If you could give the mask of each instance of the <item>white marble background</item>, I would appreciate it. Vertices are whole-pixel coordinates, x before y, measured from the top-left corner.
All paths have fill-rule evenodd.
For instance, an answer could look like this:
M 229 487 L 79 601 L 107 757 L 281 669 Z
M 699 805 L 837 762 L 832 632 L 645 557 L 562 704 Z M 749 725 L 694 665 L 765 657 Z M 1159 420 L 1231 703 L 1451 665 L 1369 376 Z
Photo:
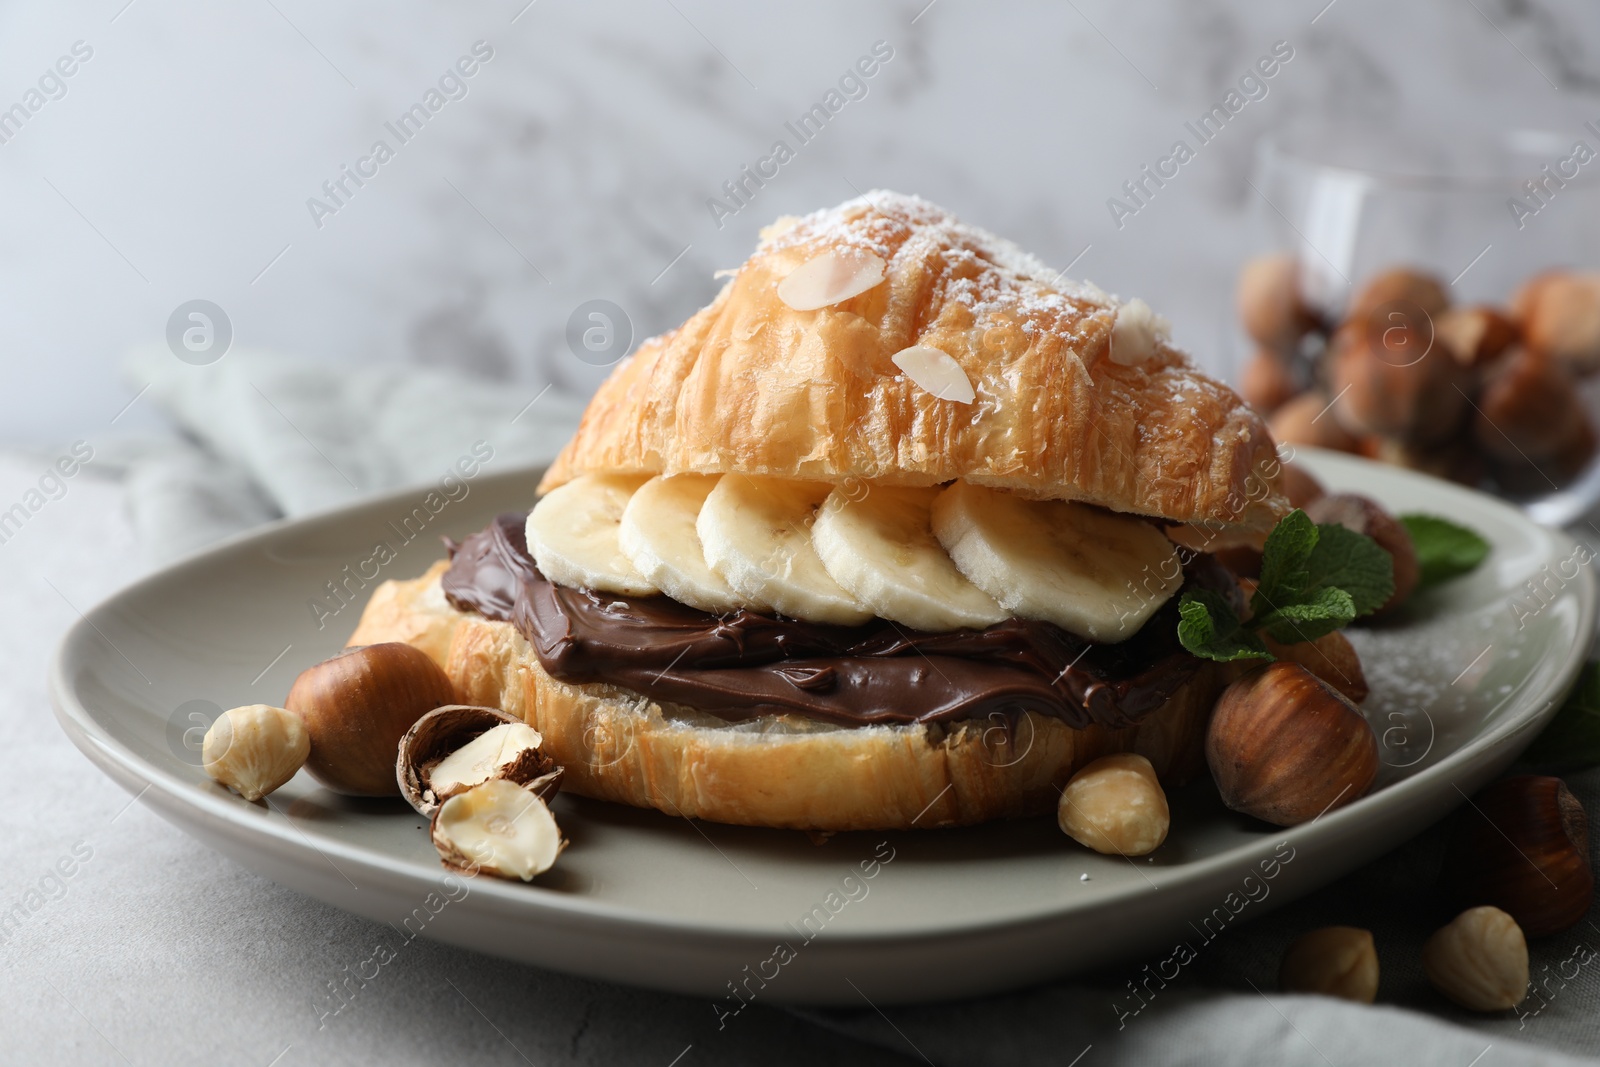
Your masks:
M 569 313 L 591 297 L 619 302 L 641 337 L 674 325 L 713 294 L 712 270 L 740 262 L 763 222 L 881 186 L 923 194 L 1065 266 L 1119 293 L 1142 295 L 1174 319 L 1179 339 L 1214 366 L 1225 367 L 1231 345 L 1231 280 L 1239 259 L 1269 242 L 1266 211 L 1244 181 L 1260 135 L 1326 115 L 1426 139 L 1515 124 L 1571 129 L 1600 113 L 1600 19 L 1582 0 L 1305 0 L 1267 5 L 1236 0 L 981 4 L 956 0 L 788 5 L 668 0 L 586 5 L 563 0 L 418 5 L 260 0 L 106 0 L 69 4 L 17 0 L 0 8 L 0 108 L 17 100 L 80 39 L 94 54 L 0 151 L 0 442 L 39 443 L 100 432 L 139 392 L 117 367 L 130 345 L 161 337 L 171 310 L 193 297 L 216 301 L 231 317 L 236 343 L 333 362 L 403 361 L 455 365 L 535 393 L 547 383 L 582 394 L 604 373 L 573 358 L 562 338 Z M 1280 39 L 1292 43 L 1296 59 L 1145 208 L 1116 229 L 1105 202 Z M 879 39 L 895 56 L 749 206 L 718 229 L 705 203 Z M 494 59 L 319 230 L 305 203 L 479 39 L 494 47 Z M 134 402 L 117 429 L 153 424 L 154 409 Z

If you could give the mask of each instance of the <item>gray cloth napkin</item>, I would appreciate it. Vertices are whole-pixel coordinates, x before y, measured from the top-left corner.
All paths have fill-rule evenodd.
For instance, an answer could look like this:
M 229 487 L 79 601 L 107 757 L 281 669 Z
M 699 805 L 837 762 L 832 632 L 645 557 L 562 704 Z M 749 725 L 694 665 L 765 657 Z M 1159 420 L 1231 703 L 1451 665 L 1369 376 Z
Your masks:
M 1600 1052 L 1600 914 L 1531 946 L 1535 993 L 1518 1012 L 1483 1018 L 1454 1008 L 1432 991 L 1420 971 L 1420 944 L 1445 918 L 1431 910 L 1443 836 L 1436 828 L 1319 893 L 1229 929 L 1135 1013 L 1126 983 L 1143 977 L 1144 960 L 1129 960 L 1098 975 L 977 1001 L 912 1008 L 797 1012 L 813 1022 L 910 1057 L 946 1064 L 1353 1064 L 1550 1065 L 1581 1062 L 1563 1054 Z M 136 527 L 152 557 L 171 557 L 271 518 L 306 514 L 348 502 L 365 492 L 430 482 L 477 440 L 489 440 L 505 464 L 549 461 L 574 429 L 584 401 L 562 395 L 465 380 L 435 371 L 381 367 L 341 370 L 237 350 L 206 368 L 179 363 L 163 348 L 133 355 L 128 367 L 182 433 L 178 440 L 120 448 Z M 1374 931 L 1382 968 L 1380 1007 L 1275 993 L 1278 962 L 1287 944 L 1304 931 L 1330 924 L 1358 925 Z M 1590 812 L 1600 812 L 1600 769 L 1566 777 Z

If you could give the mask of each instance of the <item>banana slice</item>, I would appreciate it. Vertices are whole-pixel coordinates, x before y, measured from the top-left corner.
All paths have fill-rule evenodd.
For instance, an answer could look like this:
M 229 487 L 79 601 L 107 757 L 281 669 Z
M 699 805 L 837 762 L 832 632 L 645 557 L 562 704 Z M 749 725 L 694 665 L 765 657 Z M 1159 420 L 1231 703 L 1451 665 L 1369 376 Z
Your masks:
M 647 480 L 647 476 L 587 475 L 575 479 L 545 495 L 530 512 L 526 526 L 527 545 L 540 571 L 556 584 L 635 596 L 655 595 L 659 590 L 640 574 L 618 544 L 618 527 L 627 503 L 637 488 Z
M 845 486 L 834 489 L 817 514 L 812 533 L 812 542 L 829 575 L 876 615 L 918 630 L 935 631 L 986 627 L 1006 619 L 1008 613 L 988 595 L 964 577 L 934 535 L 931 526 L 931 508 L 940 488 L 860 486 L 864 493 L 855 500 Z
M 775 611 L 798 619 L 854 626 L 873 616 L 829 575 L 812 544 L 811 527 L 816 510 L 831 491 L 827 484 L 730 474 L 723 476 L 706 498 L 695 524 L 708 566 L 742 597 L 769 605 Z
M 957 481 L 941 493 L 932 507 L 932 529 L 962 574 L 1004 607 L 1020 617 L 1047 620 L 1079 636 L 1099 642 L 1117 642 L 1132 636 L 1181 585 L 1183 577 L 1175 546 L 1151 523 L 1072 502 L 1029 500 L 1014 494 Z
M 686 474 L 651 479 L 635 492 L 624 510 L 618 532 L 619 546 L 640 574 L 671 598 L 704 611 L 725 615 L 742 607 L 758 611 L 771 611 L 770 606 L 741 596 L 707 565 L 695 523 L 706 499 L 720 478 L 715 475 Z

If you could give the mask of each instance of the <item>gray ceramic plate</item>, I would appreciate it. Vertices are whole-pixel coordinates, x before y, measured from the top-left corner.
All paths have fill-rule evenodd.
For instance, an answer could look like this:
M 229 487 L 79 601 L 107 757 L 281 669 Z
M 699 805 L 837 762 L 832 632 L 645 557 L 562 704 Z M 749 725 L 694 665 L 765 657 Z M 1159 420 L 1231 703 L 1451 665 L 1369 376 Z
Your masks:
M 1355 634 L 1374 689 L 1365 710 L 1385 742 L 1381 788 L 1361 801 L 1293 830 L 1274 830 L 1223 810 L 1207 782 L 1174 793 L 1172 836 L 1152 858 L 1136 862 L 1086 853 L 1044 819 L 959 830 L 888 834 L 850 833 L 815 842 L 803 834 L 703 824 L 563 795 L 555 809 L 573 844 L 538 885 L 445 880 L 419 819 L 400 803 L 344 800 L 300 775 L 264 806 L 248 804 L 209 783 L 198 767 L 197 739 L 220 707 L 281 700 L 297 671 L 340 648 L 364 601 L 360 574 L 410 578 L 440 556 L 438 534 L 466 535 L 498 512 L 530 505 L 537 471 L 478 477 L 461 500 L 402 493 L 248 534 L 143 581 L 98 606 L 65 637 L 52 672 L 58 718 L 74 742 L 106 773 L 178 826 L 261 874 L 332 904 L 418 934 L 551 968 L 719 999 L 731 1011 L 744 999 L 857 1005 L 979 995 L 1124 958 L 1134 970 L 1147 954 L 1307 893 L 1394 846 L 1437 819 L 1512 761 L 1550 717 L 1589 648 L 1597 609 L 1590 570 L 1570 564 L 1575 543 L 1489 498 L 1399 470 L 1327 453 L 1303 457 L 1330 485 L 1363 490 L 1399 511 L 1428 510 L 1470 524 L 1494 542 L 1493 557 L 1475 573 L 1419 598 L 1402 624 Z M 1523 584 L 1556 573 L 1542 604 Z M 380 541 L 399 550 L 387 565 L 370 562 Z M 351 589 L 348 607 L 330 597 L 329 582 Z

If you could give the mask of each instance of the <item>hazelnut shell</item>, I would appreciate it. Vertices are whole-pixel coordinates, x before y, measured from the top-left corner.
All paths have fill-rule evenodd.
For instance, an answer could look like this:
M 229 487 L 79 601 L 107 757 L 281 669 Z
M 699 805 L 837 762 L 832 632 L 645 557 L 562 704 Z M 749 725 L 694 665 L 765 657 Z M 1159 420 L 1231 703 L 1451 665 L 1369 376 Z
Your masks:
M 1574 926 L 1588 914 L 1594 893 L 1594 880 L 1590 862 L 1588 820 L 1582 805 L 1559 777 L 1524 775 L 1496 782 L 1478 794 L 1453 817 L 1439 884 L 1450 912 L 1488 904 L 1509 913 L 1529 937 L 1545 936 Z
M 1317 391 L 1308 391 L 1288 401 L 1271 414 L 1268 420 L 1268 427 L 1274 441 L 1281 445 L 1302 445 L 1352 453 L 1357 451 L 1357 438 L 1341 425 L 1330 409 L 1330 399 Z
M 437 708 L 422 716 L 401 738 L 394 770 L 399 790 L 411 806 L 422 815 L 431 817 L 446 798 L 436 795 L 428 783 L 431 771 L 446 757 L 496 726 L 523 723 L 521 719 L 495 708 L 453 704 Z M 517 761 L 506 767 L 496 776 L 533 790 L 548 803 L 559 789 L 563 771 L 542 747 L 524 751 Z
M 1282 827 L 1300 824 L 1359 799 L 1371 786 L 1378 770 L 1377 740 L 1370 726 L 1348 699 L 1301 665 L 1280 660 L 1255 669 L 1231 684 L 1219 698 L 1206 738 L 1206 757 L 1225 806 Z

